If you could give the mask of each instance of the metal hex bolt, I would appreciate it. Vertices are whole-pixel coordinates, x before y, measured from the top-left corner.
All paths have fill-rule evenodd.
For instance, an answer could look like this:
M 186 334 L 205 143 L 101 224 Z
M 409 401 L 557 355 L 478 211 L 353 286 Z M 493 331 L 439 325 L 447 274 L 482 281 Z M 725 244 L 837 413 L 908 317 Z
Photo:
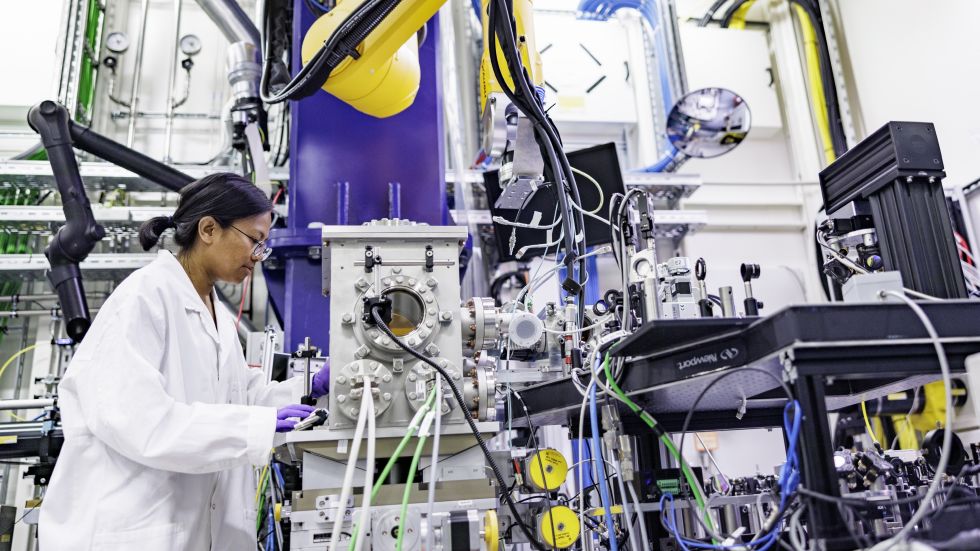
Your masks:
M 340 395 L 338 395 L 337 398 L 338 403 L 343 403 L 347 400 L 347 396 L 342 394 Z
M 347 313 L 342 316 L 342 322 L 345 324 L 349 324 L 353 323 L 353 316 L 349 313 Z
M 347 383 L 347 379 L 345 376 L 341 375 L 339 377 L 338 375 L 337 382 L 339 384 L 345 384 Z
M 392 396 L 391 393 L 385 393 L 383 396 L 383 398 L 385 402 L 389 402 L 392 400 Z
M 440 314 L 440 319 L 444 321 L 448 321 L 452 319 L 452 313 L 448 311 L 445 311 Z
M 438 283 L 436 279 L 432 278 L 428 278 L 426 281 L 426 285 L 432 288 L 436 287 Z
M 392 378 L 392 376 L 391 375 L 386 373 L 383 377 L 382 380 L 386 383 L 391 382 Z
M 411 392 L 408 394 L 408 398 L 411 400 L 416 400 L 417 398 L 417 393 L 413 392 Z

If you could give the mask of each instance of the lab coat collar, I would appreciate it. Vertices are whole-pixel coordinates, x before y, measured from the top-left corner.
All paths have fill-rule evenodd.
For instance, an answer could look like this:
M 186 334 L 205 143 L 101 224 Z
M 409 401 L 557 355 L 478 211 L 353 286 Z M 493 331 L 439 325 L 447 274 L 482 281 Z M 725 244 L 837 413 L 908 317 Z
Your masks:
M 223 306 L 219 305 L 216 291 L 212 288 L 211 299 L 215 307 L 216 321 L 212 320 L 211 315 L 183 267 L 172 253 L 166 250 L 160 250 L 157 258 L 153 264 L 159 264 L 160 268 L 165 272 L 165 276 L 168 280 L 173 282 L 174 289 L 185 309 L 196 312 L 200 319 L 205 331 L 219 346 L 222 341 L 222 333 L 219 328 L 222 324 Z
M 198 312 L 207 312 L 206 306 L 197 292 L 187 273 L 173 254 L 167 250 L 160 250 L 154 264 L 159 265 L 162 270 L 166 272 L 174 287 L 174 291 L 178 293 L 183 304 L 186 309 Z M 215 300 L 214 292 L 212 289 L 212 300 Z

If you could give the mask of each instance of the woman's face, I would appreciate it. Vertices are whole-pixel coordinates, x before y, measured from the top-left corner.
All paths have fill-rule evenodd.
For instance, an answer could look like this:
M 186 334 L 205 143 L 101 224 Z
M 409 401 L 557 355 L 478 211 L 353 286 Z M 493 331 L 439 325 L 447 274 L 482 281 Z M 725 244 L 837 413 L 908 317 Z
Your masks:
M 252 273 L 261 257 L 252 256 L 258 242 L 264 242 L 268 239 L 272 221 L 271 212 L 236 220 L 227 228 L 216 226 L 212 235 L 213 239 L 212 246 L 207 247 L 207 260 L 208 270 L 214 279 L 231 283 L 239 283 Z

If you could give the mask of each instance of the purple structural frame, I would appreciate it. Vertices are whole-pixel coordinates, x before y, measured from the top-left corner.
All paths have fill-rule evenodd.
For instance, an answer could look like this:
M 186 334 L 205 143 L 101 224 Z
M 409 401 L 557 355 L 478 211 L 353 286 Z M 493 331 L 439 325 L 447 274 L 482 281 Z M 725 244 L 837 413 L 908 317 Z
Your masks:
M 360 225 L 373 219 L 400 218 L 437 225 L 450 223 L 446 206 L 445 164 L 441 77 L 439 63 L 437 17 L 428 22 L 428 37 L 420 48 L 421 85 L 414 104 L 403 113 L 381 120 L 361 113 L 323 91 L 291 104 L 290 151 L 287 228 L 273 230 L 269 242 L 275 253 L 263 266 L 272 307 L 284 326 L 284 350 L 294 350 L 309 336 L 312 344 L 326 351 L 329 345 L 329 300 L 322 292 L 320 225 Z M 302 39 L 314 19 L 302 0 L 294 0 L 293 72 L 302 66 L 299 57 Z M 352 290 L 338 289 L 332 291 L 344 293 Z

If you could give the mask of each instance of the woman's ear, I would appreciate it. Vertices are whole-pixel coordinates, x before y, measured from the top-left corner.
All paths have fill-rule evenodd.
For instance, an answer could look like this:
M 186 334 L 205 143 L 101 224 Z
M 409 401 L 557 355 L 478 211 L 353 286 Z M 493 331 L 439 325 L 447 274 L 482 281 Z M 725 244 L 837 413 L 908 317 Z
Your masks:
M 202 242 L 209 245 L 214 243 L 219 226 L 216 220 L 210 216 L 204 216 L 199 220 L 197 229 L 198 233 L 198 239 Z

